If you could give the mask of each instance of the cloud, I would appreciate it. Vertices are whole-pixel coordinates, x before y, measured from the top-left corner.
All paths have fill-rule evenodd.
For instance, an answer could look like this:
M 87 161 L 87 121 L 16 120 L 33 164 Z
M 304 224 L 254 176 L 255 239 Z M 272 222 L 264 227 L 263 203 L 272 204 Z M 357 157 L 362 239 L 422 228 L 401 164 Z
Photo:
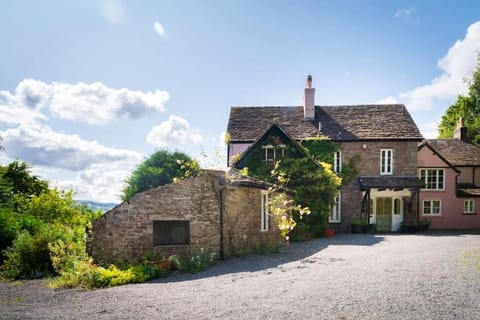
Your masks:
M 107 165 L 122 164 L 132 165 L 141 161 L 143 155 L 137 152 L 121 149 L 117 149 L 104 146 L 95 141 L 88 141 L 82 140 L 78 135 L 70 135 L 56 132 L 46 125 L 38 124 L 23 125 L 23 124 L 13 129 L 8 129 L 0 133 L 3 138 L 3 144 L 5 148 L 5 152 L 12 158 L 19 158 L 34 165 L 40 165 L 74 171 L 81 171 L 89 168 L 97 164 L 109 164 Z
M 113 0 L 103 0 L 101 4 L 100 10 L 102 15 L 106 21 L 112 24 L 122 24 L 124 21 L 126 17 L 126 12 L 125 8 L 122 4 L 117 1 Z
M 159 22 L 155 22 L 154 24 L 154 28 L 155 30 L 161 37 L 165 39 L 166 38 L 166 34 L 164 29 L 162 25 Z
M 64 189 L 71 189 L 75 191 L 74 199 L 97 201 L 103 203 L 115 203 L 119 202 L 122 191 L 125 181 L 130 174 L 130 170 L 113 169 L 109 166 L 96 166 L 78 173 L 76 175 L 73 179 L 52 182 L 52 185 Z
M 412 18 L 416 11 L 416 8 L 412 7 L 408 8 L 403 8 L 399 9 L 395 12 L 394 17 L 396 19 L 400 19 L 406 21 L 410 20 Z
M 146 138 L 147 143 L 160 147 L 175 147 L 180 145 L 193 144 L 198 144 L 203 141 L 203 137 L 194 130 L 191 129 L 188 121 L 173 114 L 169 119 L 152 128 Z
M 423 135 L 425 139 L 433 139 L 438 137 L 438 127 L 439 123 L 437 122 L 430 122 L 420 126 L 420 128 L 419 128 Z
M 438 66 L 442 72 L 439 76 L 435 78 L 429 83 L 399 94 L 395 97 L 388 97 L 381 100 L 382 101 L 389 99 L 402 102 L 408 106 L 411 111 L 421 111 L 433 109 L 433 107 L 444 106 L 450 103 L 457 95 L 466 93 L 468 90 L 468 86 L 465 80 L 471 78 L 471 75 L 476 68 L 477 60 L 477 56 L 480 49 L 480 20 L 468 27 L 465 37 L 463 39 L 457 40 L 453 46 L 449 48 L 447 54 L 438 61 Z
M 55 82 L 49 84 L 33 79 L 25 79 L 18 84 L 13 94 L 7 91 L 0 91 L 0 123 L 13 124 L 19 124 L 47 118 L 41 113 L 47 113 L 62 119 L 85 122 L 89 124 L 102 125 L 120 117 L 138 118 L 151 112 L 161 112 L 165 110 L 164 104 L 169 100 L 169 92 L 157 90 L 153 92 L 145 92 L 137 90 L 130 90 L 125 88 L 119 89 L 110 88 L 99 82 L 87 84 L 82 82 L 74 84 Z

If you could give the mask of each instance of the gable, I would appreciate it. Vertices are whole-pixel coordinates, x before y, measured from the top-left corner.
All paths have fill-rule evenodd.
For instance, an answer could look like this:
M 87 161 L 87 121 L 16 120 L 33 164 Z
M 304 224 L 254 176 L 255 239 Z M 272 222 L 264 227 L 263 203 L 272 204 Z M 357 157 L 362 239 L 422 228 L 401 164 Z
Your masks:
M 451 167 L 451 164 L 427 144 L 422 144 L 419 148 L 417 155 L 417 165 L 420 169 L 420 167 L 440 167 L 438 168 L 447 167 Z
M 240 156 L 238 160 L 233 165 L 238 168 L 243 168 L 247 160 L 259 153 L 263 153 L 262 147 L 267 145 L 275 147 L 286 146 L 290 146 L 293 151 L 300 153 L 304 152 L 303 148 L 296 143 L 283 129 L 274 123 L 272 123 L 268 129 L 259 136 L 255 142 L 250 145 Z

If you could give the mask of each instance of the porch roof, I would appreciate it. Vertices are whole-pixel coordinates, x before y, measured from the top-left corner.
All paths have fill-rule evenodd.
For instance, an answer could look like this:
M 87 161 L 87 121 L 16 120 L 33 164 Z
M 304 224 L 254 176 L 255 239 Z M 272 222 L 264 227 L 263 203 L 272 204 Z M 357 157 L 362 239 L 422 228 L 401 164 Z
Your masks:
M 424 183 L 416 176 L 371 176 L 367 177 L 359 177 L 358 179 L 361 191 L 364 191 L 372 189 L 389 190 L 402 190 L 407 188 L 410 189 L 419 189 L 424 187 Z
M 473 197 L 480 197 L 480 187 L 473 184 L 463 184 L 459 183 L 457 186 L 457 196 L 460 197 L 466 197 L 464 198 Z

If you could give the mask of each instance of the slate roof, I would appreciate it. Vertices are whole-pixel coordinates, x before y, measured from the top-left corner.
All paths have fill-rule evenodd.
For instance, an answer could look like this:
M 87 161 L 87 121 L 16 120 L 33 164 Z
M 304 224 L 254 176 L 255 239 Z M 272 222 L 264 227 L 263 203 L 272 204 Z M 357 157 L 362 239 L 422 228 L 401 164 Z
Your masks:
M 360 189 L 363 191 L 374 188 L 377 189 L 384 189 L 401 190 L 407 188 L 420 188 L 426 186 L 418 177 L 414 176 L 374 176 L 372 177 L 359 177 L 358 180 L 360 185 Z
M 453 139 L 429 139 L 424 142 L 449 162 L 452 166 L 480 166 L 480 147 L 476 145 L 467 142 L 451 138 Z
M 335 141 L 382 140 L 422 140 L 423 138 L 419 130 L 405 106 L 401 104 L 393 104 L 389 105 L 356 105 L 334 106 L 315 106 L 315 121 L 304 120 L 303 106 L 282 106 L 246 107 L 235 106 L 231 108 L 227 131 L 229 133 L 231 142 L 254 142 L 274 121 L 280 126 L 295 140 L 300 140 L 321 135 L 326 136 Z M 321 122 L 321 130 L 317 130 Z

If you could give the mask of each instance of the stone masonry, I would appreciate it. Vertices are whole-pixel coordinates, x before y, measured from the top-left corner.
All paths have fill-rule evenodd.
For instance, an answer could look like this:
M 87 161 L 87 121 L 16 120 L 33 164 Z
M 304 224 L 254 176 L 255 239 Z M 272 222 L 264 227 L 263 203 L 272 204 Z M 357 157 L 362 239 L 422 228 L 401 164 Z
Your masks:
M 417 164 L 416 160 L 417 148 L 417 141 L 379 141 L 365 142 L 361 141 L 359 142 L 341 142 L 340 146 L 344 163 L 354 156 L 359 156 L 359 161 L 355 164 L 358 171 L 358 176 L 378 176 L 380 172 L 380 149 L 393 149 L 393 176 L 417 176 Z M 330 224 L 339 232 L 350 232 L 350 228 L 352 221 L 360 218 L 360 214 L 363 195 L 360 189 L 356 176 L 350 183 L 342 187 L 342 220 L 341 224 Z M 405 215 L 404 220 L 407 222 L 413 222 L 415 218 L 416 212 L 415 199 L 412 204 L 405 208 Z
M 201 248 L 220 255 L 222 248 L 226 256 L 254 250 L 261 246 L 276 244 L 281 240 L 278 229 L 270 222 L 269 232 L 260 232 L 261 210 L 261 196 L 262 188 L 248 187 L 228 182 L 223 171 L 203 170 L 198 176 L 180 182 L 159 187 L 140 193 L 121 203 L 93 223 L 93 229 L 88 238 L 88 249 L 95 261 L 107 263 L 139 261 L 145 254 L 152 252 L 161 256 L 176 255 L 187 256 L 192 250 Z M 154 245 L 154 221 L 189 221 L 189 244 L 173 245 Z M 220 240 L 223 229 L 223 246 Z M 221 214 L 223 214 L 223 227 L 221 223 Z

